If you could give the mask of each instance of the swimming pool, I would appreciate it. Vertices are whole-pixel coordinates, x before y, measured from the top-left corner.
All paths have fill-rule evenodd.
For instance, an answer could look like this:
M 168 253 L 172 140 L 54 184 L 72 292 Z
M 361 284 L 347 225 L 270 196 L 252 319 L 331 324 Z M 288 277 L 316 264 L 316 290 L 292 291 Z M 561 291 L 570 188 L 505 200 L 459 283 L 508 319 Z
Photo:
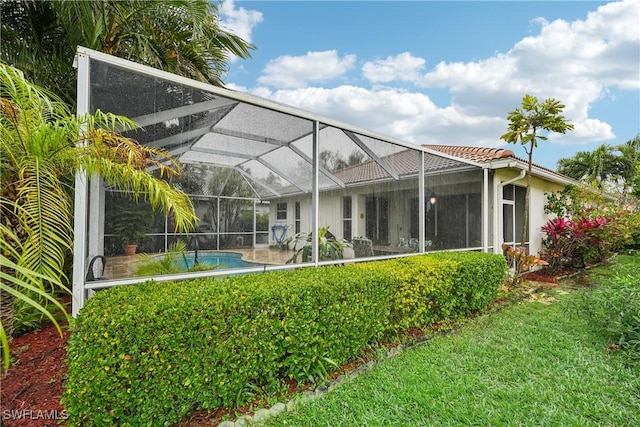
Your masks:
M 242 260 L 242 254 L 230 252 L 213 252 L 207 251 L 205 252 L 198 252 L 198 261 L 200 265 L 209 264 L 215 266 L 216 270 L 239 269 L 237 268 L 253 267 L 259 265 Z M 187 253 L 187 254 L 179 259 L 180 266 L 186 270 L 193 267 L 195 262 L 195 253 Z

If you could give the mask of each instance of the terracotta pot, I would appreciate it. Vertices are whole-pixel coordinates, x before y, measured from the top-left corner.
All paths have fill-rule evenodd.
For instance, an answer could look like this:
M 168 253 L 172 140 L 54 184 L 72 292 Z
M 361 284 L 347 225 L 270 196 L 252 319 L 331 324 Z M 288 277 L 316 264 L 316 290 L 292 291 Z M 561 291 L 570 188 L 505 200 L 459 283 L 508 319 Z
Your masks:
M 123 248 L 126 256 L 131 256 L 135 255 L 137 247 L 137 245 L 133 244 L 135 245 L 124 245 Z

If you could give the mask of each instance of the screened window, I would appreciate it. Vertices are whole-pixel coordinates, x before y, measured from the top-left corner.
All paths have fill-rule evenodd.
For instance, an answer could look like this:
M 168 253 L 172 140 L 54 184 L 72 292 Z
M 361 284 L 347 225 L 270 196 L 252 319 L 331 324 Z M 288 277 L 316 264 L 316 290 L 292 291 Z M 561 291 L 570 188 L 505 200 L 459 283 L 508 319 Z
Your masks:
M 279 220 L 286 220 L 287 218 L 287 203 L 284 203 L 280 202 L 282 203 L 277 203 L 276 210 L 276 219 Z
M 347 240 L 352 240 L 352 196 L 344 196 L 342 200 L 343 220 L 343 238 Z
M 295 232 L 296 234 L 301 232 L 301 206 L 300 202 L 296 202 L 295 205 Z

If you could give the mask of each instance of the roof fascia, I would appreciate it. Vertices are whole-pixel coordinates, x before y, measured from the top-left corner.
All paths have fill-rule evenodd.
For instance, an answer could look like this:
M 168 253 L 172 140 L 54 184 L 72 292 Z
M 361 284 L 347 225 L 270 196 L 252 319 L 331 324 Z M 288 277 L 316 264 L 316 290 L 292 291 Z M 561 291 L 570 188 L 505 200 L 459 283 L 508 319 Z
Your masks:
M 533 164 L 532 168 L 532 172 L 534 176 L 556 183 L 563 185 L 579 185 L 580 183 L 571 178 L 549 171 L 547 171 Z M 493 170 L 507 168 L 514 168 L 522 170 L 528 170 L 528 164 L 521 160 L 514 158 L 506 158 L 504 159 L 499 159 L 490 161 L 485 163 L 488 168 Z

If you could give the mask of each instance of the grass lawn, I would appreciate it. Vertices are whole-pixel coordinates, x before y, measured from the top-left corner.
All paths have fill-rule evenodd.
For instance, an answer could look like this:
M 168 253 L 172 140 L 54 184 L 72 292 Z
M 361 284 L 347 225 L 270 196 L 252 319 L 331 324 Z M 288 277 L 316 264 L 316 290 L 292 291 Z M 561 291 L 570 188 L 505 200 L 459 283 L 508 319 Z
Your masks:
M 476 319 L 458 330 L 381 362 L 370 371 L 352 380 L 341 384 L 325 396 L 302 405 L 295 411 L 270 420 L 266 426 L 501 426 L 536 425 L 547 426 L 640 426 L 640 362 L 631 360 L 623 351 L 609 351 L 610 341 L 583 316 L 578 315 L 571 308 L 582 292 L 590 292 L 590 288 L 568 291 L 560 287 L 536 294 L 532 299 Z M 631 260 L 640 267 L 640 255 Z

